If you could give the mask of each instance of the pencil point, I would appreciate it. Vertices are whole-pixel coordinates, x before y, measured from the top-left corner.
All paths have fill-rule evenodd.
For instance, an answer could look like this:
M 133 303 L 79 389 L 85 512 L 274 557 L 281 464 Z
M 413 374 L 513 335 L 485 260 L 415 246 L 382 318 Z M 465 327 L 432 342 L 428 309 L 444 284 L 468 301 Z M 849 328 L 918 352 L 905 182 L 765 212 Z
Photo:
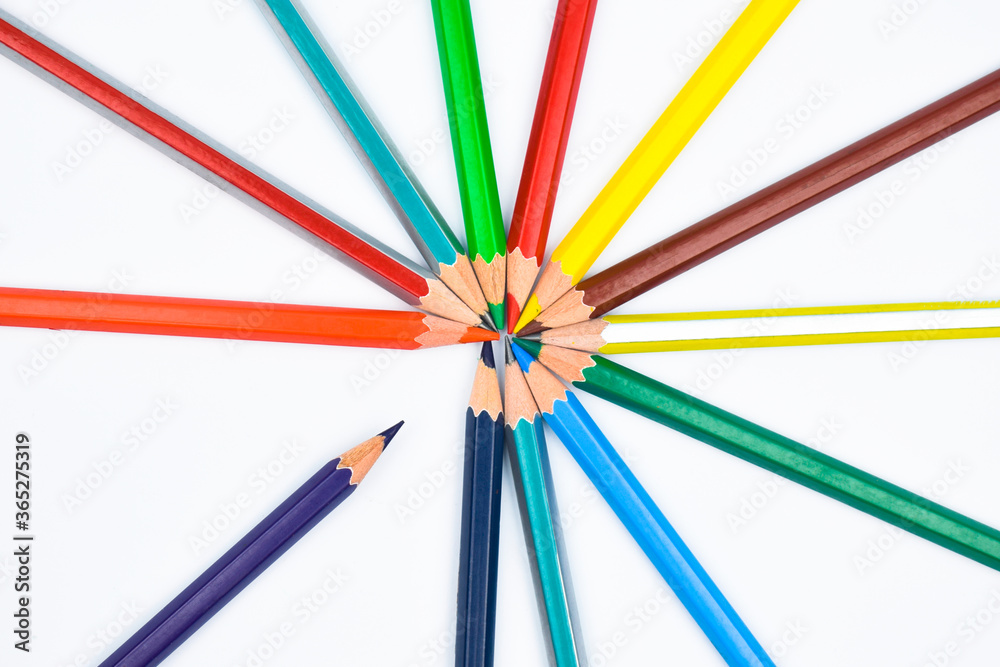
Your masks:
M 524 372 L 528 373 L 530 365 L 536 360 L 533 357 L 519 345 L 512 346 L 513 353 L 519 365 Z
M 519 347 L 531 355 L 537 358 L 540 353 L 543 345 L 537 341 L 518 338 L 515 341 Z
M 498 331 L 505 327 L 504 303 L 495 304 L 491 303 L 488 303 L 488 307 L 494 324 Z
M 379 434 L 383 437 L 383 451 L 387 447 L 389 443 L 404 424 L 403 419 L 396 424 L 392 426 L 388 429 Z
M 519 339 L 523 341 L 541 341 L 541 333 L 530 333 L 519 336 Z
M 519 329 L 519 335 L 524 336 L 535 334 L 539 334 L 547 328 L 536 320 L 532 320 Z
M 519 321 L 520 315 L 520 310 L 516 300 L 512 294 L 508 293 L 506 301 L 506 317 L 507 333 L 513 334 L 516 323 Z
M 541 313 L 541 310 L 537 296 L 533 294 L 525 305 L 522 311 L 519 319 L 512 332 L 516 334 L 524 327 L 534 320 L 537 315 Z
M 481 355 L 481 359 L 486 367 L 492 369 L 496 369 L 494 352 L 492 342 L 484 342 L 482 348 Z
M 490 331 L 495 332 L 499 332 L 499 330 L 491 318 L 484 314 L 480 317 L 482 324 L 479 328 L 484 328 Z
M 510 337 L 505 337 L 504 341 L 505 351 L 505 361 L 507 365 L 509 365 L 515 362 L 514 354 L 512 349 Z

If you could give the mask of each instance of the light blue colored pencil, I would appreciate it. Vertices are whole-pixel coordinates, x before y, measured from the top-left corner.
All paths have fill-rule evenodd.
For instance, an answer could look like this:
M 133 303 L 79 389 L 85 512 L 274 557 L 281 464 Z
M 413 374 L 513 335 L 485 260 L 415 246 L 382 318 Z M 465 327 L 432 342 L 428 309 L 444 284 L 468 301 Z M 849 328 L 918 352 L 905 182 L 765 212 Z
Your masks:
M 739 616 L 577 399 L 552 373 L 515 343 L 513 350 L 545 422 L 551 427 L 704 632 L 730 666 L 774 666 L 773 662 Z

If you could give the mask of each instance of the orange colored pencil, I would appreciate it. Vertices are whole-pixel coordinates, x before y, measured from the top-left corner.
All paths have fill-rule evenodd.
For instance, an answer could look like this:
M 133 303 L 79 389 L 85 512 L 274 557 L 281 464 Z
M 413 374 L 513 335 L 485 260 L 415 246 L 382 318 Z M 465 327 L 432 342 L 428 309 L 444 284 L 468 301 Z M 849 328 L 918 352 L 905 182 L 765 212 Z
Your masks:
M 26 327 L 217 338 L 235 340 L 269 341 L 377 348 L 414 349 L 499 339 L 498 333 L 415 311 L 396 311 L 184 298 L 0 287 L 0 325 Z

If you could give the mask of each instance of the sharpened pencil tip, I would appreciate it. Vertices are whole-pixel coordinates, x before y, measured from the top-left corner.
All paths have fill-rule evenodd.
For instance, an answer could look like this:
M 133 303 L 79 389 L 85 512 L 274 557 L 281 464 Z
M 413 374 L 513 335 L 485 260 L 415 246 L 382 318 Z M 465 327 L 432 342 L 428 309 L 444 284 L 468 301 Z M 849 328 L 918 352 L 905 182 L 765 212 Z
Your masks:
M 383 452 L 395 435 L 403 425 L 404 421 L 401 420 L 396 424 L 392 426 L 388 429 L 379 434 L 383 437 Z
M 505 361 L 507 365 L 509 365 L 515 362 L 514 354 L 512 349 L 510 337 L 505 337 L 504 341 L 505 349 Z
M 505 307 L 503 303 L 497 304 L 488 303 L 488 308 L 494 324 L 497 330 L 503 329 L 505 326 Z
M 494 352 L 492 342 L 487 341 L 483 343 L 481 354 L 481 359 L 486 367 L 492 369 L 496 369 Z
M 480 318 L 482 325 L 481 327 L 493 332 L 499 332 L 496 326 L 490 317 L 486 315 L 481 315 Z
M 541 351 L 542 345 L 540 342 L 528 339 L 518 338 L 515 341 L 519 347 L 532 355 L 532 356 L 537 358 Z
M 536 360 L 521 346 L 520 342 L 515 340 L 519 344 L 512 346 L 513 353 L 522 370 L 526 373 L 528 372 L 530 365 Z
M 527 341 L 536 341 L 541 342 L 541 333 L 534 333 L 532 334 L 528 334 L 519 336 L 519 339 Z

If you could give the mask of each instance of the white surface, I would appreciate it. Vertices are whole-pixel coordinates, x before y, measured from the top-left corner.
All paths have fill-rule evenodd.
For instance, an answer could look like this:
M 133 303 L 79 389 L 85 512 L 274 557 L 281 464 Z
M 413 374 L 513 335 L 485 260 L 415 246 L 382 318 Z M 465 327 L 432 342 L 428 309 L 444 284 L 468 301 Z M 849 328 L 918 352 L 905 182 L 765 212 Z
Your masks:
M 123 603 L 139 606 L 136 629 L 326 460 L 398 420 L 408 423 L 360 490 L 174 654 L 169 665 L 360 665 L 433 667 L 452 664 L 463 417 L 476 356 L 472 346 L 401 354 L 307 346 L 83 333 L 69 338 L 42 330 L 4 329 L 0 331 L 0 555 L 11 551 L 13 436 L 25 430 L 34 441 L 34 653 L 24 657 L 10 647 L 14 593 L 7 570 L 0 570 L 0 665 L 96 665 L 109 654 L 96 633 L 117 631 Z M 1000 592 L 1000 574 L 800 487 L 774 484 L 772 475 L 587 395 L 584 402 L 779 666 L 993 666 L 1000 651 L 1000 615 L 985 610 L 977 630 L 967 623 Z M 396 308 L 398 301 L 225 194 L 201 202 L 204 182 L 116 127 L 61 181 L 53 166 L 102 125 L 99 117 L 6 59 L 0 59 L 4 101 L 0 108 L 0 285 L 262 300 L 277 289 L 285 302 Z M 722 207 L 719 183 L 771 137 L 779 147 L 736 193 L 742 197 L 991 71 L 1000 64 L 996 2 L 806 1 L 797 8 L 600 260 L 598 270 Z M 915 350 L 901 344 L 646 355 L 619 361 L 895 482 L 995 526 L 1000 524 L 999 357 L 995 340 L 932 343 Z M 912 301 L 1000 296 L 996 149 L 1000 140 L 1000 117 L 962 131 L 926 170 L 913 161 L 895 167 L 630 303 L 627 312 Z M 49 8 L 43 32 L 128 84 L 140 87 L 150 67 L 167 73 L 149 97 L 236 150 L 279 112 L 295 117 L 254 158 L 261 166 L 413 257 L 419 257 L 251 2 L 223 1 L 5 0 L 1 6 L 28 22 Z M 560 239 L 697 64 L 675 64 L 675 57 L 733 2 L 604 1 L 598 11 L 551 239 Z M 592 667 L 662 664 L 720 665 L 720 659 L 553 436 L 550 447 Z M 353 76 L 456 230 L 462 225 L 428 3 L 401 0 L 398 12 L 349 63 Z M 482 70 L 494 89 L 487 101 L 504 212 L 512 209 L 555 1 L 474 2 Z M 501 667 L 545 664 L 525 552 L 511 493 L 504 504 L 496 663 Z M 333 45 L 340 49 L 392 2 L 324 2 L 305 3 Z M 117 449 L 124 462 L 73 512 L 63 500 Z M 213 542 L 196 552 L 190 542 L 241 493 L 252 501 Z M 905 192 L 861 234 L 850 225 L 897 180 Z M 268 483 L 258 475 L 291 440 L 303 449 Z M 827 97 L 793 133 L 783 119 L 809 100 L 813 90 Z M 262 664 L 250 659 L 285 622 L 294 633 Z M 330 571 L 343 580 L 335 594 L 307 614 L 301 598 L 321 595 Z M 879 25 L 904 6 L 912 12 L 897 30 L 884 36 Z M 856 560 L 881 541 L 885 555 L 860 573 Z M 730 526 L 744 501 L 762 505 L 744 526 Z M 161 424 L 152 420 L 159 400 L 175 405 Z M 126 441 L 133 427 L 149 431 L 133 450 Z M 205 209 L 185 223 L 180 206 L 197 204 Z M 399 510 L 423 493 L 422 506 L 403 518 Z M 39 374 L 22 379 L 37 352 Z M 951 641 L 958 655 L 940 656 Z

